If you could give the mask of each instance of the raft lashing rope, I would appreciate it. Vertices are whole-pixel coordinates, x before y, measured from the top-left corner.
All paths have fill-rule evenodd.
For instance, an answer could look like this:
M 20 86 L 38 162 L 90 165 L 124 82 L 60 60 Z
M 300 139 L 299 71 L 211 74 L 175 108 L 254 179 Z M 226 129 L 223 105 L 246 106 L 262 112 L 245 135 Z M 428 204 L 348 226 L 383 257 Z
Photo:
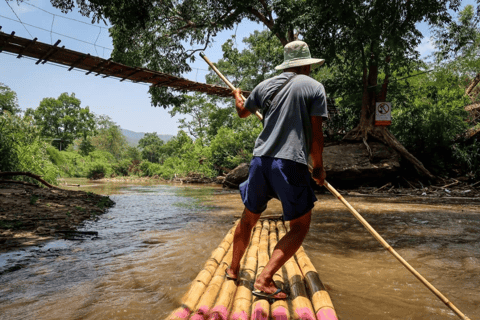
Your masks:
M 233 235 L 238 221 L 211 255 L 200 272 L 191 284 L 190 288 L 182 298 L 181 305 L 168 316 L 166 320 L 201 320 L 205 319 L 214 320 L 244 320 L 277 319 L 336 320 L 337 318 L 330 296 L 326 291 L 315 268 L 301 246 L 296 253 L 274 276 L 274 280 L 277 286 L 284 289 L 289 294 L 289 298 L 285 300 L 270 301 L 252 296 L 252 290 L 256 277 L 261 273 L 269 259 L 278 240 L 282 238 L 289 228 L 289 224 L 279 219 L 260 219 L 252 232 L 250 244 L 242 258 L 238 282 L 227 280 L 225 276 L 225 271 L 231 263 L 233 250 Z

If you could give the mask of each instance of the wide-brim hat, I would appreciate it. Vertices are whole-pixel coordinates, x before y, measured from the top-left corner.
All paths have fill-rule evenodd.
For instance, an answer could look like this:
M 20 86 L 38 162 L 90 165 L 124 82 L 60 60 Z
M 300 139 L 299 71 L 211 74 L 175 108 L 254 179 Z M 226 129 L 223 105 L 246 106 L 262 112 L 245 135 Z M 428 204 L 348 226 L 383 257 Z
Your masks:
M 312 70 L 320 66 L 324 63 L 325 59 L 320 59 L 312 58 L 307 44 L 305 42 L 297 40 L 289 43 L 284 47 L 284 62 L 274 68 L 277 70 L 281 70 L 289 68 L 302 66 L 307 65 L 311 65 Z

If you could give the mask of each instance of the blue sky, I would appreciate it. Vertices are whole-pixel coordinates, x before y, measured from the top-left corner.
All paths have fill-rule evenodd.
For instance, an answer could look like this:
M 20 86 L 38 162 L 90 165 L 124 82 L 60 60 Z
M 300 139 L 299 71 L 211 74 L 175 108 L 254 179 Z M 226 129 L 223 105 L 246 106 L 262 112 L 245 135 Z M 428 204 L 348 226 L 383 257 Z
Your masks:
M 109 78 L 95 77 L 93 73 L 87 76 L 84 71 L 71 71 L 48 63 L 35 66 L 35 61 L 27 58 L 17 59 L 15 55 L 0 53 L 0 81 L 16 92 L 22 109 L 37 107 L 44 97 L 58 97 L 62 92 L 74 93 L 82 103 L 82 107 L 89 106 L 92 112 L 109 116 L 123 128 L 134 131 L 176 135 L 178 131 L 178 117 L 171 117 L 165 109 L 151 106 L 148 86 L 137 83 L 123 82 Z M 54 44 L 58 39 L 62 40 L 59 46 L 106 58 L 111 54 L 112 43 L 104 24 L 92 25 L 91 20 L 74 11 L 66 15 L 52 7 L 49 0 L 33 0 L 17 5 L 16 1 L 8 2 L 0 0 L 0 25 L 6 34 L 15 31 L 15 35 L 27 38 L 37 37 L 40 42 Z M 264 26 L 246 20 L 237 29 L 223 32 L 216 37 L 213 46 L 204 51 L 213 62 L 221 58 L 221 46 L 232 34 L 236 33 L 238 47 L 242 48 L 241 40 L 255 30 L 262 30 Z M 193 72 L 185 76 L 190 79 L 203 82 L 208 67 L 200 57 L 192 64 Z M 429 54 L 433 48 L 428 39 L 429 35 L 428 27 L 423 24 L 419 26 L 425 37 L 418 49 L 423 56 Z M 463 0 L 462 6 L 475 3 L 470 0 Z M 16 22 L 18 16 L 25 25 Z M 73 21 L 62 17 L 78 20 L 82 22 Z

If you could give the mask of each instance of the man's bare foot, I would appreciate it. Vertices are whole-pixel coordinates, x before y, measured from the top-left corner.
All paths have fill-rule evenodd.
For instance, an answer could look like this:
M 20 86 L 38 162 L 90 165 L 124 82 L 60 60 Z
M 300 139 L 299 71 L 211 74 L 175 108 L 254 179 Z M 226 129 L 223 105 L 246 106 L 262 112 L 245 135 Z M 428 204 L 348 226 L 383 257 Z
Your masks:
M 229 280 L 234 280 L 236 281 L 238 277 L 233 271 L 230 267 L 225 270 L 226 275 Z
M 257 279 L 254 285 L 254 288 L 267 294 L 271 294 L 275 293 L 278 289 L 273 281 L 273 280 L 268 281 L 268 282 L 261 279 L 262 278 L 257 278 Z M 272 298 L 277 299 L 285 299 L 288 297 L 286 293 L 282 291 L 272 297 Z

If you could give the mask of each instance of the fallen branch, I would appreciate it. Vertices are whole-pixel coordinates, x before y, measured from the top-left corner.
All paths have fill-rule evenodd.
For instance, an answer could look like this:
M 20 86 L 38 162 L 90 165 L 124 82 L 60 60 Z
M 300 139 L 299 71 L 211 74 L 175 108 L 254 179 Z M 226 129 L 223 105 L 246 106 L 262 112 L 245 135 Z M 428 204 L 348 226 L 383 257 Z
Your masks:
M 1 180 L 0 178 L 0 183 L 4 183 L 19 184 L 30 186 L 37 187 L 39 186 L 31 183 L 30 183 L 22 181 L 10 180 Z
M 403 177 L 403 178 L 413 189 L 417 189 L 411 184 L 413 183 L 410 183 L 407 179 Z
M 457 184 L 461 182 L 457 180 L 454 182 L 441 187 L 439 188 L 446 188 Z
M 39 176 L 29 172 L 0 172 L 0 177 L 5 176 L 19 176 L 19 175 L 23 176 L 27 176 L 36 180 L 40 182 L 50 188 L 58 189 L 62 190 L 61 189 L 50 184 L 44 180 Z
M 477 181 L 477 182 L 469 186 L 473 187 L 480 183 L 480 181 Z
M 376 192 L 381 190 L 382 189 L 386 187 L 391 186 L 391 182 L 388 182 L 388 183 L 381 187 L 373 191 L 372 193 L 376 193 Z

